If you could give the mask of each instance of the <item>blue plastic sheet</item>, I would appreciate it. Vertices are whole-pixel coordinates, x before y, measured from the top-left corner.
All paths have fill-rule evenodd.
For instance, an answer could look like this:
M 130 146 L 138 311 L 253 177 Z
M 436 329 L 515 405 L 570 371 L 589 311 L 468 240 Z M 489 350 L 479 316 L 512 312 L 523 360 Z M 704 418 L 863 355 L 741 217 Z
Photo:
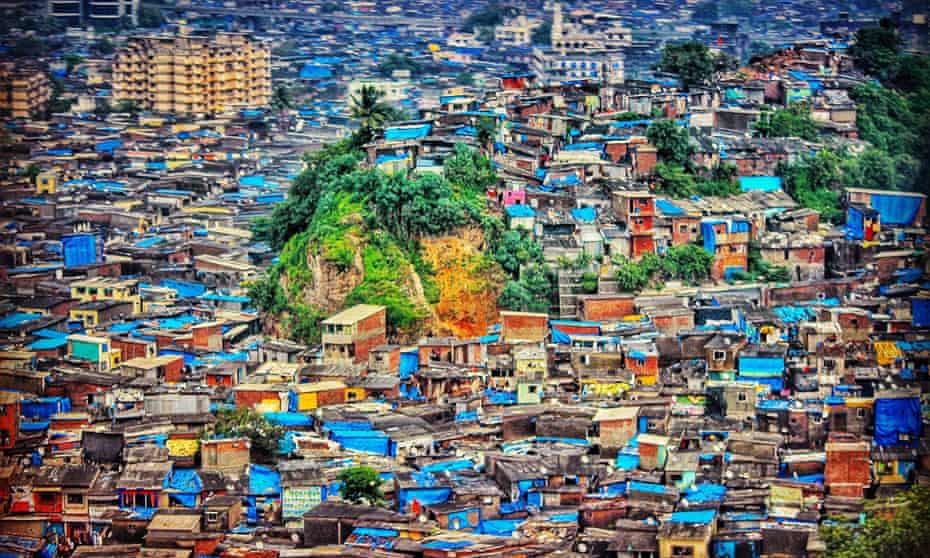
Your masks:
M 716 510 L 698 510 L 696 511 L 685 511 L 673 512 L 669 521 L 673 523 L 709 524 L 716 518 Z
M 483 534 L 508 537 L 512 535 L 515 530 L 526 521 L 523 519 L 495 519 L 491 520 L 484 520 L 480 522 L 476 533 Z
M 63 236 L 61 239 L 63 251 L 64 263 L 65 267 L 69 268 L 97 263 L 102 260 L 102 246 L 97 235 L 93 234 L 73 234 Z
M 877 398 L 874 405 L 875 423 L 873 443 L 878 446 L 895 446 L 918 447 L 921 430 L 921 415 L 920 400 L 917 396 L 908 398 Z
M 880 194 L 872 193 L 870 203 L 871 207 L 878 211 L 880 215 L 881 223 L 886 224 L 900 226 L 908 226 L 913 225 L 924 199 L 916 196 L 890 193 L 884 194 Z
M 912 326 L 920 328 L 925 328 L 930 327 L 930 299 L 922 298 L 911 298 Z

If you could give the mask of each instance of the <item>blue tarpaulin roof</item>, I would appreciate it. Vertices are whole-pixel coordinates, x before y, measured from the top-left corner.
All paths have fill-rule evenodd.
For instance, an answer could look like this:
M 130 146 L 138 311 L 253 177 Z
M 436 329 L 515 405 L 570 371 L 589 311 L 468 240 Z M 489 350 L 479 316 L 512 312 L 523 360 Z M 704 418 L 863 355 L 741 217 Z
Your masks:
M 536 212 L 530 207 L 525 205 L 517 205 L 511 205 L 506 208 L 506 211 L 509 217 L 513 218 L 517 218 L 534 217 Z
M 398 126 L 386 128 L 384 134 L 386 141 L 395 141 L 412 140 L 422 138 L 428 136 L 431 130 L 431 124 L 424 124 L 413 126 Z
M 685 511 L 673 512 L 670 519 L 668 521 L 675 523 L 709 524 L 716 518 L 716 510 L 697 510 L 695 511 Z
M 782 189 L 782 184 L 781 177 L 775 176 L 744 176 L 739 178 L 740 187 L 742 191 L 759 191 L 768 192 Z
M 576 208 L 572 209 L 572 215 L 575 220 L 582 222 L 591 223 L 595 221 L 597 216 L 596 208 L 586 207 L 581 208 Z
M 4 329 L 13 328 L 38 319 L 42 317 L 42 315 L 38 313 L 33 313 L 15 312 L 0 318 L 0 329 Z
M 251 464 L 249 472 L 249 493 L 253 495 L 275 495 L 279 494 L 281 490 L 279 473 L 273 469 L 255 464 Z
M 667 215 L 674 215 L 672 216 L 684 215 L 685 211 L 668 200 L 661 198 L 656 198 L 656 205 L 659 211 Z

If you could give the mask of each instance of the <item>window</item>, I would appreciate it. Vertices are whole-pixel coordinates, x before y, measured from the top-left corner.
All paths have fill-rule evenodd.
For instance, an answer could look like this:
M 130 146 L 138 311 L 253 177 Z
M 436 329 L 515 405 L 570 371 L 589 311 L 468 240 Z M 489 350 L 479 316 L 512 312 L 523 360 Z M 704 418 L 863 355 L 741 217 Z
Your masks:
M 149 507 L 149 498 L 147 494 L 143 493 L 137 493 L 133 495 L 133 507 L 138 507 L 142 508 Z
M 69 493 L 67 496 L 67 505 L 84 505 L 84 497 L 82 494 L 78 494 Z
M 672 557 L 676 558 L 683 557 L 681 558 L 693 556 L 693 547 L 689 546 L 676 546 L 678 545 L 672 547 Z
M 856 417 L 860 419 L 864 419 L 866 415 L 865 410 L 865 408 L 858 408 L 856 411 Z
M 528 391 L 530 394 L 534 394 L 537 393 L 538 389 L 538 386 L 534 385 L 530 385 L 529 387 L 528 385 Z
M 737 400 L 740 402 L 743 402 L 747 401 L 748 397 L 746 393 L 747 392 L 739 392 L 737 396 Z
M 685 234 L 688 232 L 688 228 L 687 224 L 680 224 L 679 227 L 679 233 L 681 234 Z
M 209 511 L 207 512 L 206 513 L 206 520 L 209 522 L 214 523 L 218 521 L 219 519 L 219 513 L 215 511 Z
M 716 350 L 714 351 L 713 352 L 713 360 L 718 361 L 725 360 L 726 358 L 726 352 L 724 351 L 720 351 Z
M 814 424 L 820 424 L 822 421 L 822 416 L 820 415 L 813 415 L 813 420 Z
M 39 500 L 40 504 L 45 505 L 52 505 L 56 503 L 56 498 L 54 493 L 39 493 Z

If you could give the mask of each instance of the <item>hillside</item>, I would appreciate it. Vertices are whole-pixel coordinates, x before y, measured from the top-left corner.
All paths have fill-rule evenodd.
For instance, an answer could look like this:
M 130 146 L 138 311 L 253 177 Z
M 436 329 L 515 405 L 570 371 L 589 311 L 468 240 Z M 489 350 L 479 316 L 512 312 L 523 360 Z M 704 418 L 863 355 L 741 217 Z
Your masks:
M 266 314 L 265 327 L 267 332 L 307 343 L 319 341 L 319 320 L 347 306 L 362 303 L 386 305 L 389 335 L 400 342 L 412 340 L 425 333 L 466 337 L 483 335 L 497 316 L 497 300 L 507 276 L 490 255 L 503 227 L 499 217 L 489 213 L 483 196 L 487 186 L 497 180 L 487 158 L 460 145 L 446 161 L 444 178 L 431 175 L 412 178 L 361 168 L 362 155 L 343 142 L 306 157 L 307 168 L 293 183 L 288 200 L 277 207 L 270 219 L 256 223 L 255 232 L 280 252 L 279 259 L 262 280 L 250 285 L 249 293 L 255 305 Z

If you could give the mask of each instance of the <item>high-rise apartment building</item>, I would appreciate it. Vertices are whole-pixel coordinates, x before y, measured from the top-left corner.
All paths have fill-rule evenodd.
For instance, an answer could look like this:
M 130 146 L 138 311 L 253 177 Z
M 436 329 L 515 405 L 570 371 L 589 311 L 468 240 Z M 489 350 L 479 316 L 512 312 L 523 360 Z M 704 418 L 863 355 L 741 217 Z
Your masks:
M 268 45 L 243 34 L 220 33 L 213 35 L 165 35 L 132 37 L 126 46 L 117 52 L 113 66 L 113 101 L 131 100 L 137 102 L 142 109 L 159 113 L 190 114 L 216 113 L 238 107 L 258 107 L 267 105 L 271 97 L 270 52 Z
M 94 25 L 115 28 L 125 19 L 134 25 L 138 25 L 138 13 L 140 0 L 48 0 L 48 15 L 71 27 L 79 27 L 85 25 Z
M 28 118 L 36 116 L 47 108 L 50 97 L 49 81 L 47 76 L 41 69 L 30 67 L 18 67 L 13 63 L 9 62 L 0 64 L 0 109 L 7 113 L 13 118 Z

